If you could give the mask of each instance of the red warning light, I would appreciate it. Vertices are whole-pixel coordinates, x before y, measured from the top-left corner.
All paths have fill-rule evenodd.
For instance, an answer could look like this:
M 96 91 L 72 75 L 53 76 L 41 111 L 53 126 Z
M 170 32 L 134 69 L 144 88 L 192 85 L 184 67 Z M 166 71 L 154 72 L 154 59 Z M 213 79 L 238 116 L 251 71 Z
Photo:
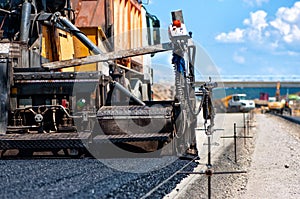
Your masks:
M 181 27 L 181 21 L 179 20 L 174 20 L 173 22 L 173 26 L 176 26 L 177 28 Z

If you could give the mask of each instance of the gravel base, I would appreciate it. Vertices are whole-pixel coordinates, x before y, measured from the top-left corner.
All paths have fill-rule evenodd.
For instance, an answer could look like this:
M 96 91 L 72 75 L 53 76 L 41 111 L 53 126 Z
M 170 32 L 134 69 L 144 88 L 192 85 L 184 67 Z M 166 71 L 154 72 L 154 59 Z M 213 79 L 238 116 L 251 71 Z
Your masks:
M 262 198 L 266 199 L 283 198 L 300 198 L 300 176 L 299 172 L 300 166 L 300 125 L 294 124 L 276 116 L 256 114 L 257 126 L 250 131 L 250 135 L 255 137 L 252 139 L 247 139 L 245 146 L 243 139 L 239 139 L 237 143 L 238 147 L 238 164 L 234 163 L 233 145 L 229 146 L 213 165 L 214 171 L 223 171 L 246 170 L 247 174 L 234 174 L 212 175 L 212 198 L 232 198 L 251 199 Z M 181 194 L 178 198 L 208 198 L 207 191 L 207 178 L 201 175 L 193 184 L 189 185 L 188 191 Z
M 217 159 L 213 164 L 212 168 L 215 172 L 219 172 L 246 171 L 251 164 L 251 160 L 250 156 L 254 150 L 254 139 L 247 139 L 245 144 L 243 139 L 237 139 L 237 163 L 235 163 L 234 150 L 234 144 L 229 145 Z M 238 195 L 241 195 L 245 190 L 247 182 L 247 173 L 245 174 L 216 174 L 212 176 L 211 181 L 211 198 L 233 198 Z M 206 175 L 200 175 L 197 180 L 190 184 L 188 190 L 176 198 L 180 198 L 179 199 L 183 198 L 208 199 L 208 181 Z M 249 136 L 253 136 L 252 130 Z
M 300 198 L 300 175 L 299 171 L 300 167 L 300 125 L 297 125 L 272 115 L 258 115 L 259 124 L 258 128 L 259 132 L 257 139 L 256 148 L 253 155 L 253 161 L 249 170 L 249 180 L 246 193 L 240 198 L 270 198 L 274 199 L 278 198 Z

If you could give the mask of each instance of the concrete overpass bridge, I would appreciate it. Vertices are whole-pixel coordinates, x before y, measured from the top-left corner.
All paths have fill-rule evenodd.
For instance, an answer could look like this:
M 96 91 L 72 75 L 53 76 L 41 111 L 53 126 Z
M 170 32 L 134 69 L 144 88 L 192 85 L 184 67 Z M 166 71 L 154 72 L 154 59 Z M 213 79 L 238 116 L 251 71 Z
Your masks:
M 272 88 L 276 87 L 277 82 L 280 82 L 281 87 L 296 88 L 300 88 L 300 75 L 287 75 L 283 76 L 267 75 L 233 75 L 231 76 L 211 76 L 212 81 L 218 82 L 219 87 L 232 88 Z M 196 85 L 200 85 L 204 83 L 204 81 L 196 81 Z M 208 75 L 207 77 L 203 77 L 203 79 L 207 80 L 209 79 Z

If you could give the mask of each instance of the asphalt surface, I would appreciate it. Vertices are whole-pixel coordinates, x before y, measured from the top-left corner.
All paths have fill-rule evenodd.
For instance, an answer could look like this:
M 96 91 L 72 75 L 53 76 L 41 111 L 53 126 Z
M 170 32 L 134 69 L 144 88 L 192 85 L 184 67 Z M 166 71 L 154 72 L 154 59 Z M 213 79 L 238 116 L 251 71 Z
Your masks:
M 113 159 L 101 161 L 94 159 L 35 159 L 13 160 L 0 160 L 0 167 L 1 171 L 0 178 L 0 197 L 3 198 L 123 198 L 140 198 L 152 189 L 174 173 L 188 162 L 187 160 L 177 160 L 173 157 L 165 157 L 163 158 L 127 159 Z M 175 188 L 176 184 L 180 182 L 185 176 L 184 174 L 179 174 L 161 188 L 154 192 L 149 198 L 161 198 Z M 149 171 L 147 172 L 140 172 L 134 173 L 117 170 L 113 168 L 112 164 L 123 165 L 124 168 L 128 168 L 135 169 L 136 165 L 139 165 L 136 171 Z M 184 170 L 190 171 L 197 165 L 194 162 L 192 165 Z M 156 165 L 166 165 L 161 167 Z

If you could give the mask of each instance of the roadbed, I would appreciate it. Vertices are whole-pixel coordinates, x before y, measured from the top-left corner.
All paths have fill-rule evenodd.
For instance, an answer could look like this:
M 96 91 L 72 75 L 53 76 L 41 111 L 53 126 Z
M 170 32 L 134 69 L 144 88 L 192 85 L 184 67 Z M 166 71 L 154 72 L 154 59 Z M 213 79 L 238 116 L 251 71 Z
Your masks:
M 225 149 L 213 163 L 213 167 L 214 171 L 245 171 L 248 173 L 240 174 L 233 174 L 213 175 L 211 182 L 211 198 L 262 199 L 279 199 L 283 198 L 296 199 L 300 198 L 300 130 L 300 125 L 292 123 L 282 118 L 273 115 L 265 114 L 255 114 L 249 133 L 253 138 L 247 139 L 238 139 L 237 144 L 237 164 L 234 160 L 234 148 L 233 144 L 229 145 Z M 177 190 L 176 198 L 185 198 L 208 199 L 207 178 L 205 175 L 199 175 L 193 181 L 185 186 L 183 190 Z M 241 130 L 238 132 L 243 136 L 243 131 Z
M 300 198 L 300 172 L 299 174 L 300 166 L 300 125 L 291 123 L 275 116 L 267 115 L 258 115 L 257 120 L 259 121 L 256 145 L 252 158 L 252 163 L 249 169 L 248 182 L 245 194 L 239 198 L 268 198 L 272 199 L 281 198 Z

